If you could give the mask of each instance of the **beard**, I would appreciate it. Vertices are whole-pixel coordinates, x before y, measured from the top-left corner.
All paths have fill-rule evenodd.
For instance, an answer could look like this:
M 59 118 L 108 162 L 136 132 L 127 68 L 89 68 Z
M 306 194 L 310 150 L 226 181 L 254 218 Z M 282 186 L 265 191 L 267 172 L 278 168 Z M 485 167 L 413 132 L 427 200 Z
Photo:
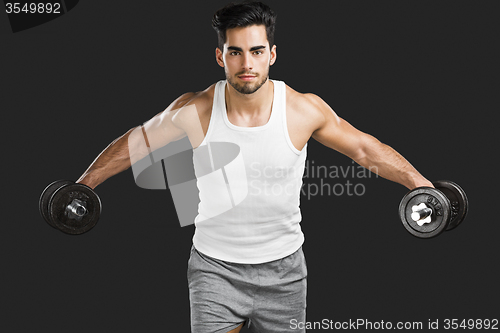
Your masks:
M 255 92 L 268 80 L 269 74 L 269 67 L 266 74 L 262 78 L 259 74 L 251 72 L 247 73 L 248 72 L 242 72 L 235 75 L 235 77 L 239 75 L 246 74 L 251 74 L 256 76 L 256 82 L 246 82 L 241 84 L 236 82 L 226 71 L 226 78 L 228 83 L 237 91 L 242 94 L 251 94 Z

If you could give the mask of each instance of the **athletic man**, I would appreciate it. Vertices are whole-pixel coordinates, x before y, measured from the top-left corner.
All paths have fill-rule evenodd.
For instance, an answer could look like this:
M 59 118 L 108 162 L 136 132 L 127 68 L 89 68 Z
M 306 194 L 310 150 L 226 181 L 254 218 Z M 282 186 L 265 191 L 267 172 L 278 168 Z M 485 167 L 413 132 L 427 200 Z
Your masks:
M 258 2 L 228 5 L 215 13 L 212 24 L 218 34 L 219 44 L 216 50 L 216 61 L 225 71 L 226 80 L 217 83 L 200 92 L 184 94 L 174 101 L 165 111 L 154 117 L 141 128 L 146 135 L 149 147 L 153 150 L 187 136 L 196 154 L 197 148 L 215 142 L 228 142 L 237 144 L 247 175 L 225 174 L 226 184 L 232 183 L 233 196 L 243 190 L 245 198 L 231 209 L 214 216 L 208 211 L 219 204 L 225 186 L 200 187 L 200 202 L 188 269 L 192 331 L 197 333 L 238 332 L 246 321 L 252 331 L 263 333 L 291 332 L 290 321 L 305 322 L 307 268 L 301 246 L 304 240 L 300 225 L 299 197 L 308 141 L 311 137 L 328 147 L 348 156 L 362 166 L 376 170 L 379 175 L 410 188 L 433 185 L 422 176 L 398 153 L 373 137 L 358 130 L 341 118 L 317 95 L 298 93 L 283 82 L 269 79 L 269 70 L 277 58 L 277 49 L 273 42 L 275 15 L 269 7 Z M 141 150 L 139 141 L 130 136 L 134 128 L 110 144 L 77 181 L 94 188 L 111 176 L 124 170 L 147 153 Z M 282 189 L 279 195 L 268 189 Z

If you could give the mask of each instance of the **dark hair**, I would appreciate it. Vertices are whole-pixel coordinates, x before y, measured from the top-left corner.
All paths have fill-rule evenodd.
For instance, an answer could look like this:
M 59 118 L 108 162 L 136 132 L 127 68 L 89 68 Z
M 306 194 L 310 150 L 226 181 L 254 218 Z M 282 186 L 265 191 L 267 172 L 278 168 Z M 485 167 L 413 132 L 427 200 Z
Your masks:
M 274 36 L 276 20 L 277 15 L 272 10 L 270 7 L 261 2 L 255 2 L 246 1 L 242 3 L 231 3 L 220 9 L 214 14 L 212 21 L 212 26 L 218 34 L 218 47 L 223 51 L 223 46 L 226 40 L 226 30 L 238 27 L 245 27 L 253 25 L 265 25 L 267 37 L 270 47 L 274 46 Z

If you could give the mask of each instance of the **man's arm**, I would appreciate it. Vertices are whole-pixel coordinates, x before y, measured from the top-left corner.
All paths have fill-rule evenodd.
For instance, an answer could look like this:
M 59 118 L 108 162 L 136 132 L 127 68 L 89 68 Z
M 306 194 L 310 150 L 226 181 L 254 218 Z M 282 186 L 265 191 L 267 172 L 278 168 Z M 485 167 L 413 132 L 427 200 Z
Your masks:
M 96 187 L 107 179 L 127 169 L 134 163 L 149 154 L 149 149 L 143 145 L 144 137 L 135 136 L 131 136 L 135 129 L 142 127 L 138 126 L 131 129 L 123 135 L 116 139 L 104 149 L 81 176 L 77 181 L 94 189 Z M 173 124 L 172 119 L 176 112 L 189 102 L 195 94 L 193 93 L 186 93 L 175 100 L 168 108 L 151 119 L 143 125 L 143 129 L 147 136 L 148 143 L 152 151 L 169 143 L 183 138 L 186 134 L 183 130 Z
M 320 122 L 320 126 L 313 132 L 312 137 L 319 142 L 326 146 L 336 150 L 349 157 L 362 166 L 370 170 L 375 172 L 382 177 L 401 184 L 410 189 L 423 186 L 428 186 L 433 187 L 432 183 L 425 178 L 402 156 L 391 147 L 382 143 L 371 135 L 361 132 L 348 123 L 348 122 L 337 116 L 327 103 L 317 96 L 312 94 L 307 94 L 307 98 L 313 105 L 316 109 L 320 110 L 323 118 Z

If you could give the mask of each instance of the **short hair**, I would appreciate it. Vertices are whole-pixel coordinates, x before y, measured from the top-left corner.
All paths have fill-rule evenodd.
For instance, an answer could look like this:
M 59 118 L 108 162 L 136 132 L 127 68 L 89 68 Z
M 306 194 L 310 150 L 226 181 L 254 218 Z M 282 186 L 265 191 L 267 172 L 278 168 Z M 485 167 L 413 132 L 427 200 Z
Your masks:
M 276 20 L 277 16 L 271 8 L 262 2 L 252 1 L 246 1 L 241 3 L 231 3 L 220 9 L 214 14 L 212 21 L 212 26 L 217 33 L 218 37 L 218 45 L 219 49 L 223 50 L 223 46 L 226 40 L 226 30 L 239 27 L 246 27 L 254 25 L 264 25 L 266 29 L 266 33 L 270 48 L 274 45 L 274 37 Z

